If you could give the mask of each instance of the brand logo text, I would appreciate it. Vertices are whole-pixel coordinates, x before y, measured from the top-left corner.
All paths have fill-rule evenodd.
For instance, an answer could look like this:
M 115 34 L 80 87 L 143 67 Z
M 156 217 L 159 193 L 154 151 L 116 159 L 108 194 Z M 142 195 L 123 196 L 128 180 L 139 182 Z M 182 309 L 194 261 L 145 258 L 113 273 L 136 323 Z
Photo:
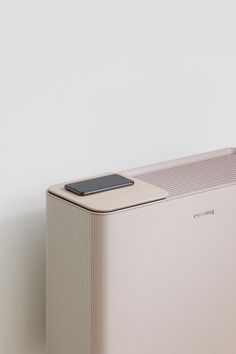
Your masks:
M 215 213 L 215 210 L 213 209 L 209 210 L 206 210 L 202 212 L 198 212 L 193 214 L 193 218 L 196 219 L 200 218 L 201 217 L 212 215 L 216 214 Z

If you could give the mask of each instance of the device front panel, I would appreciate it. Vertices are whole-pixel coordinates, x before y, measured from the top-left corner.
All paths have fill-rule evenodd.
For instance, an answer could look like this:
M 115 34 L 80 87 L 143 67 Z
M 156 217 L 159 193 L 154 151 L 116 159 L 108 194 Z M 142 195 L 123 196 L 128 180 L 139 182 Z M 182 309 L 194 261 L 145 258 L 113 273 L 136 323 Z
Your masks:
M 202 193 L 143 206 L 107 215 L 93 216 L 92 249 L 92 354 L 219 354 L 236 354 L 236 348 L 236 227 L 236 186 L 225 187 Z

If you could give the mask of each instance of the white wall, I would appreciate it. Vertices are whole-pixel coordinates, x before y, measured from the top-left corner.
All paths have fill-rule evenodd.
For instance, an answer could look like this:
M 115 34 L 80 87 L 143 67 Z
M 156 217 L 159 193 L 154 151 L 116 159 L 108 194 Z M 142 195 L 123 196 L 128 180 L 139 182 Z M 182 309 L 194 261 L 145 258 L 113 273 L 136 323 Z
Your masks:
M 108 1 L 8 0 L 0 4 L 0 163 L 0 354 L 44 354 L 45 284 L 45 190 L 51 184 L 88 175 L 127 168 L 223 147 L 236 145 L 235 131 L 236 127 L 236 87 L 235 6 L 233 1 L 137 1 L 132 0 Z

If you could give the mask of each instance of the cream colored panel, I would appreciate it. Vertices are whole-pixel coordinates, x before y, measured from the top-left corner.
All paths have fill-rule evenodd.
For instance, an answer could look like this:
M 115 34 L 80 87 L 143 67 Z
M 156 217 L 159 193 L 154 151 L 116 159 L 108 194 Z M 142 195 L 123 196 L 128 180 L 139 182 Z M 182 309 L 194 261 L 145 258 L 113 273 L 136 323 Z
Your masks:
M 48 195 L 47 200 L 48 223 L 47 244 L 47 354 L 91 354 L 91 251 L 91 238 L 90 227 L 91 215 L 87 212 L 75 206 L 57 198 Z
M 161 203 L 155 203 L 104 216 L 94 216 L 92 244 L 92 294 L 93 354 L 236 354 L 236 348 L 236 262 L 235 258 L 236 250 L 235 224 L 236 206 L 236 185 L 178 199 L 166 200 Z M 215 212 L 204 214 L 208 209 Z
M 83 207 L 90 210 L 97 212 L 108 212 L 129 207 L 162 199 L 168 197 L 168 192 L 158 187 L 134 178 L 131 179 L 135 182 L 132 186 L 130 186 L 116 189 L 99 193 L 94 194 L 87 196 L 80 196 L 65 189 L 64 187 L 65 183 L 58 184 L 53 186 L 49 188 L 49 192 Z

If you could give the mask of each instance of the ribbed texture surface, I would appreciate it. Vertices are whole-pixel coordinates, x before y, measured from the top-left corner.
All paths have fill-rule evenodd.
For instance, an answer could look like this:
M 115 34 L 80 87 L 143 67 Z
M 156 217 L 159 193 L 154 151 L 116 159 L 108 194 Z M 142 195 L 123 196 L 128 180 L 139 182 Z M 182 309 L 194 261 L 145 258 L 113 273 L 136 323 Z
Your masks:
M 218 187 L 232 183 L 236 183 L 236 154 L 230 154 L 218 157 L 196 162 L 170 168 L 167 169 L 151 171 L 147 173 L 134 176 L 139 179 L 160 187 L 168 191 L 171 197 L 192 193 L 206 189 Z
M 52 196 L 48 195 L 47 200 L 48 223 L 47 244 L 47 354 L 91 354 L 91 215 L 87 212 L 61 200 Z

